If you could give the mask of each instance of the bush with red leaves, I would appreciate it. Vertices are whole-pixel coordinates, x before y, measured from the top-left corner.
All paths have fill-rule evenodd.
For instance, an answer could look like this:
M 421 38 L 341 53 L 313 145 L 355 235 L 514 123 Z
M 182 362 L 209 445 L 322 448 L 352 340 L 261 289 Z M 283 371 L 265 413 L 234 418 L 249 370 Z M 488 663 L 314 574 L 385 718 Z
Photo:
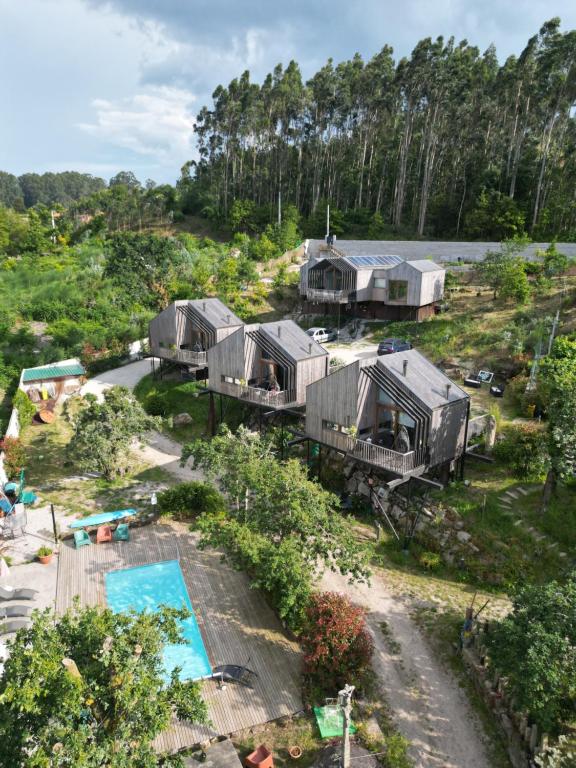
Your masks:
M 18 438 L 6 437 L 0 440 L 0 452 L 4 452 L 4 468 L 9 479 L 13 480 L 17 479 L 18 474 L 25 464 L 26 457 L 24 447 Z
M 364 672 L 368 669 L 373 651 L 373 642 L 365 623 L 365 610 L 353 604 L 346 596 L 333 592 L 324 592 L 314 594 L 306 611 L 305 623 L 300 639 L 304 654 L 304 672 L 311 682 L 327 690 L 336 690 L 342 687 L 345 683 L 358 684 Z

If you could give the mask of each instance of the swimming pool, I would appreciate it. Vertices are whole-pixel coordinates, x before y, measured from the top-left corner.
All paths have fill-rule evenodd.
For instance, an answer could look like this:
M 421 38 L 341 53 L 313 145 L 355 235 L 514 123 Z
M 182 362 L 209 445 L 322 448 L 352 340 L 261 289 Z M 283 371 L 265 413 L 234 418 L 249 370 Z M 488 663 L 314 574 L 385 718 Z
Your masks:
M 132 609 L 141 612 L 148 610 L 154 611 L 161 605 L 179 608 L 185 607 L 192 613 L 189 618 L 178 622 L 182 629 L 182 634 L 186 644 L 167 644 L 164 649 L 164 663 L 167 679 L 176 666 L 181 667 L 180 680 L 194 680 L 211 675 L 212 670 L 186 587 L 180 566 L 177 561 L 167 561 L 110 572 L 105 575 L 105 583 L 108 606 L 115 614 Z

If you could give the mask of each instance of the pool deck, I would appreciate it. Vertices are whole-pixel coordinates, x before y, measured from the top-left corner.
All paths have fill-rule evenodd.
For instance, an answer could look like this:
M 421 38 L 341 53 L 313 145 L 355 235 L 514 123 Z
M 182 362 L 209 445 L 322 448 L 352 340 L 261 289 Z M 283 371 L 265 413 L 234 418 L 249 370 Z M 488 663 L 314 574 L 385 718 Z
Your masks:
M 65 612 L 78 594 L 82 605 L 106 605 L 104 574 L 111 570 L 149 564 L 164 560 L 179 560 L 188 591 L 212 667 L 227 663 L 247 666 L 259 675 L 253 690 L 230 682 L 222 690 L 214 680 L 202 681 L 202 694 L 208 706 L 211 728 L 178 721 L 157 738 L 158 751 L 174 753 L 220 735 L 227 735 L 292 714 L 302 709 L 300 690 L 301 658 L 297 644 L 287 637 L 279 621 L 257 590 L 250 589 L 248 578 L 221 561 L 220 552 L 197 549 L 198 536 L 185 525 L 171 523 L 153 525 L 131 530 L 131 541 L 85 546 L 75 551 L 72 540 L 61 541 L 56 602 L 56 613 Z

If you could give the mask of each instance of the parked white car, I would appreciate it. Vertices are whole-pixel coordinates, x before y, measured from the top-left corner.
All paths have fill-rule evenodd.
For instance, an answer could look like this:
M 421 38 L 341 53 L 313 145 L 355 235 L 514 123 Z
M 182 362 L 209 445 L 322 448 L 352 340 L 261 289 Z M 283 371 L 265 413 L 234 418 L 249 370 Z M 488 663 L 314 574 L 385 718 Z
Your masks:
M 328 342 L 337 340 L 337 332 L 330 328 L 316 327 L 312 327 L 306 331 L 311 338 L 318 343 L 322 344 Z

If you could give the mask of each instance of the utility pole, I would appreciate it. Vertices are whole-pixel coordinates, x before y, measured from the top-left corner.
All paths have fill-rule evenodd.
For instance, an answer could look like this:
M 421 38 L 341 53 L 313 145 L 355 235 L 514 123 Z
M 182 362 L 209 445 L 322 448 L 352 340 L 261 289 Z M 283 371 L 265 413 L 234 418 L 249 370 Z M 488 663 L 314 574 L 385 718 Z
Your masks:
M 351 763 L 350 746 L 349 731 L 351 720 L 351 713 L 352 709 L 351 698 L 356 687 L 346 684 L 343 690 L 338 693 L 338 702 L 341 708 L 343 715 L 343 743 L 341 768 L 350 768 Z

